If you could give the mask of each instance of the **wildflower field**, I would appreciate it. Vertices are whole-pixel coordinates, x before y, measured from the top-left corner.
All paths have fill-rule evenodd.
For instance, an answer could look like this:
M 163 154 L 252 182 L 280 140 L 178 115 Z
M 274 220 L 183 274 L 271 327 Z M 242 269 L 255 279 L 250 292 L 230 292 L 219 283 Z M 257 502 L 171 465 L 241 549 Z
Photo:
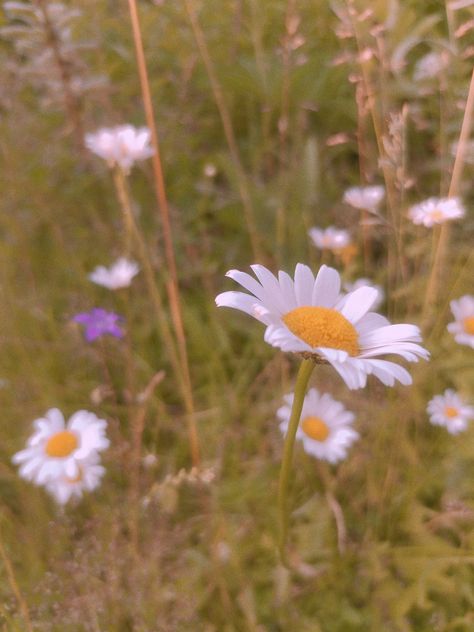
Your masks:
M 254 0 L 11 0 L 2 2 L 0 22 L 0 338 L 3 346 L 0 370 L 0 630 L 8 632 L 464 632 L 474 631 L 474 97 L 474 1 Z

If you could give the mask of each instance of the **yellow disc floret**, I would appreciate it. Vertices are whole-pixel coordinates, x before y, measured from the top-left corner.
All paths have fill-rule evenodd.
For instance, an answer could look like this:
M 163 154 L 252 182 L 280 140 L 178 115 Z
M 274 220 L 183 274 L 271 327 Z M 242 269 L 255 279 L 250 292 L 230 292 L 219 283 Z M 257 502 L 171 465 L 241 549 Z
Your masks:
M 282 320 L 291 332 L 312 347 L 324 347 L 346 351 L 351 357 L 359 354 L 358 335 L 356 329 L 341 313 L 334 309 L 324 307 L 304 306 L 292 310 L 283 316 Z
M 324 442 L 328 437 L 330 432 L 328 427 L 326 423 L 318 417 L 308 416 L 302 421 L 301 426 L 302 429 L 305 434 L 312 439 L 320 442 Z
M 51 457 L 62 458 L 69 456 L 78 446 L 78 441 L 77 436 L 73 432 L 65 430 L 52 435 L 47 442 L 45 449 L 47 455 Z
M 449 406 L 445 408 L 444 412 L 445 416 L 449 418 L 453 418 L 457 417 L 459 413 L 458 409 L 454 407 Z
M 470 316 L 472 317 L 468 317 L 463 320 L 463 324 L 465 332 L 470 335 L 474 335 L 474 316 Z

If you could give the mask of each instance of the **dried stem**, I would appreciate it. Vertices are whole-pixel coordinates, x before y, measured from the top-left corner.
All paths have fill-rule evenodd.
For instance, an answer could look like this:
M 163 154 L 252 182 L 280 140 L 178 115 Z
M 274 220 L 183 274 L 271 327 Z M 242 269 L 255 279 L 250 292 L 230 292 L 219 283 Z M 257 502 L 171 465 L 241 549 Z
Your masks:
M 223 91 L 218 79 L 207 45 L 206 41 L 195 10 L 194 0 L 184 0 L 185 7 L 187 12 L 198 48 L 207 71 L 216 104 L 219 112 L 228 146 L 237 176 L 238 186 L 250 241 L 253 253 L 254 259 L 262 261 L 262 250 L 259 236 L 247 178 L 241 162 L 238 148 L 230 114 L 225 100 Z
M 27 604 L 21 592 L 15 577 L 15 574 L 11 563 L 4 547 L 2 535 L 0 533 L 0 556 L 4 565 L 10 587 L 18 603 L 19 608 L 21 612 L 27 632 L 33 632 L 33 629 Z
M 449 223 L 445 222 L 441 226 L 427 288 L 423 312 L 423 321 L 425 325 L 431 320 L 430 315 L 431 309 L 437 300 L 441 277 L 448 251 L 450 230 Z M 451 180 L 448 193 L 448 197 L 455 197 L 459 194 L 459 190 L 465 161 L 466 145 L 469 138 L 472 124 L 472 119 L 474 108 L 474 70 L 473 70 L 459 139 L 457 149 Z
M 146 120 L 151 133 L 151 141 L 155 151 L 152 160 L 155 191 L 161 218 L 166 260 L 169 276 L 166 280 L 166 285 L 174 330 L 178 344 L 178 351 L 186 394 L 185 401 L 186 408 L 189 419 L 190 437 L 190 445 L 193 464 L 198 466 L 200 462 L 200 453 L 197 429 L 195 418 L 195 409 L 186 342 L 179 291 L 177 270 L 168 202 L 161 159 L 159 140 L 156 126 L 149 81 L 136 0 L 128 0 L 139 75 Z

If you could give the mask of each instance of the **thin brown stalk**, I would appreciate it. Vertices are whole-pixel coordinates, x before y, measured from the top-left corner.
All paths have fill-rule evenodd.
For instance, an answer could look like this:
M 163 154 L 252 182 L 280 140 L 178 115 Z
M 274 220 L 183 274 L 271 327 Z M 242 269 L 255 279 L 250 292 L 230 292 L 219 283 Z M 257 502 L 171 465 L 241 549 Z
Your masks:
M 152 160 L 154 179 L 154 187 L 161 219 L 165 251 L 165 255 L 169 276 L 166 280 L 166 285 L 174 329 L 178 344 L 178 350 L 186 393 L 185 404 L 189 418 L 190 436 L 190 445 L 193 464 L 198 466 L 200 462 L 200 452 L 198 434 L 195 419 L 195 410 L 185 333 L 184 329 L 178 282 L 178 277 L 169 209 L 163 172 L 158 134 L 155 119 L 139 18 L 136 0 L 130 0 L 128 2 L 135 48 L 136 56 L 146 120 L 151 134 L 151 141 L 155 151 Z
M 447 221 L 441 227 L 426 292 L 423 313 L 423 320 L 426 325 L 430 320 L 430 315 L 431 309 L 437 300 L 442 273 L 444 269 L 449 246 L 450 227 Z M 466 147 L 471 131 L 474 108 L 474 69 L 471 77 L 468 95 L 459 139 L 448 193 L 448 197 L 456 197 L 459 192 L 465 160 Z
M 207 45 L 205 37 L 197 16 L 193 0 L 184 0 L 185 7 L 190 21 L 193 33 L 210 81 L 213 94 L 223 127 L 226 140 L 235 170 L 245 219 L 254 258 L 257 261 L 262 261 L 262 250 L 247 178 L 241 161 L 230 114 L 225 99 L 224 94 L 216 73 Z
M 21 592 L 15 577 L 13 567 L 7 554 L 4 547 L 2 535 L 0 533 L 0 556 L 4 565 L 9 585 L 17 601 L 27 632 L 33 632 L 33 629 L 29 612 L 28 606 Z
M 190 385 L 182 368 L 179 355 L 176 349 L 175 341 L 169 327 L 163 303 L 155 281 L 155 276 L 145 241 L 134 219 L 126 178 L 121 169 L 115 169 L 114 174 L 114 181 L 118 197 L 127 225 L 131 231 L 137 246 L 149 293 L 166 350 L 182 395 L 187 417 L 188 434 L 193 462 L 199 465 L 199 444 L 192 392 Z
M 57 34 L 49 16 L 47 0 L 34 0 L 40 10 L 43 16 L 47 45 L 51 48 L 59 73 L 63 87 L 64 97 L 64 106 L 69 118 L 74 134 L 76 144 L 78 149 L 81 154 L 85 152 L 83 140 L 84 138 L 84 130 L 80 105 L 71 87 L 72 79 L 67 60 L 64 58 Z
M 347 545 L 347 530 L 344 516 L 342 508 L 335 496 L 332 490 L 333 484 L 330 473 L 324 463 L 318 463 L 318 470 L 324 486 L 326 500 L 335 520 L 337 534 L 338 550 L 341 555 L 346 551 Z

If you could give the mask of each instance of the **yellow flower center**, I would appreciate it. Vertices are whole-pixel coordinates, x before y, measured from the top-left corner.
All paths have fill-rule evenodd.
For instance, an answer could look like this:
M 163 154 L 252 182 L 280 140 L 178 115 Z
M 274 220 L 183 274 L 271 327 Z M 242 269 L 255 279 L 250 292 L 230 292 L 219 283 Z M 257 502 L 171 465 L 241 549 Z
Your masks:
M 292 310 L 283 316 L 282 320 L 291 332 L 312 347 L 324 347 L 346 351 L 351 357 L 359 354 L 358 335 L 356 329 L 341 313 L 334 309 L 323 307 L 304 306 Z
M 309 416 L 303 420 L 301 425 L 302 429 L 306 435 L 312 439 L 320 442 L 324 442 L 329 435 L 330 431 L 327 425 L 324 421 L 317 417 Z
M 76 435 L 73 432 L 65 430 L 57 433 L 50 437 L 46 444 L 45 450 L 47 455 L 51 457 L 63 458 L 69 456 L 78 446 L 78 440 Z
M 458 411 L 455 407 L 451 407 L 449 406 L 445 408 L 444 413 L 446 417 L 450 418 L 454 418 L 458 415 Z
M 474 335 L 474 316 L 472 317 L 468 317 L 463 320 L 464 331 L 470 335 Z
M 435 210 L 431 212 L 431 218 L 435 221 L 439 221 L 443 219 L 444 219 L 444 214 L 441 210 L 437 209 L 435 209 Z

